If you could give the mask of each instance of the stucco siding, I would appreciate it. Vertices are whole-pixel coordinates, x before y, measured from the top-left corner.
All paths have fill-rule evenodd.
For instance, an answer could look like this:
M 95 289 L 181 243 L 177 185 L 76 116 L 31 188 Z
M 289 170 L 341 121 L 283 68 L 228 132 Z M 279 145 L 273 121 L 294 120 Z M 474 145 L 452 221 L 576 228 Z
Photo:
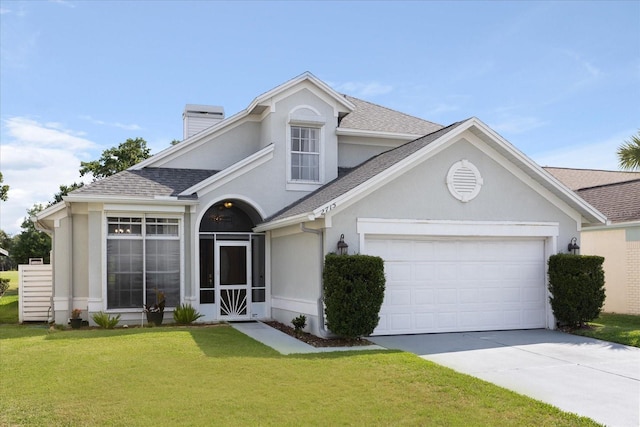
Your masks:
M 358 202 L 332 216 L 332 227 L 327 233 L 328 242 L 336 241 L 343 232 L 351 253 L 359 253 L 359 237 L 356 233 L 356 222 L 359 218 L 478 221 L 532 222 L 557 222 L 560 226 L 560 233 L 558 243 L 560 250 L 572 237 L 577 236 L 577 225 L 576 221 L 531 187 L 466 140 L 462 139 L 436 156 L 423 162 L 408 172 L 385 184 Z M 447 188 L 446 179 L 449 167 L 462 159 L 468 160 L 477 167 L 484 181 L 483 185 L 477 197 L 469 202 L 464 203 L 454 198 Z
M 370 158 L 400 145 L 407 141 L 401 141 L 389 139 L 370 138 L 347 136 L 340 136 L 338 142 L 338 165 L 341 167 L 354 167 L 362 163 Z
M 89 279 L 88 275 L 89 269 L 88 236 L 87 237 L 88 216 L 85 214 L 74 214 L 72 218 L 73 224 L 73 253 L 71 254 L 73 258 L 73 294 L 74 298 L 79 298 L 83 299 L 81 307 L 74 306 L 73 308 L 79 308 L 86 311 L 86 300 L 89 295 L 89 289 L 87 285 Z
M 158 167 L 218 170 L 222 170 L 252 154 L 259 150 L 260 146 L 260 122 L 246 122 L 222 134 L 208 140 L 204 143 L 195 148 L 185 152 L 179 157 L 162 162 Z
M 70 219 L 67 216 L 59 221 L 55 231 L 55 237 L 53 240 L 53 251 L 56 255 L 54 259 L 53 268 L 53 276 L 54 290 L 53 288 L 54 311 L 53 316 L 55 323 L 65 325 L 70 315 L 71 305 L 72 275 L 72 266 L 68 257 L 60 255 L 69 253 L 71 244 Z
M 319 304 L 323 256 L 321 252 L 321 234 L 297 232 L 279 237 L 271 237 L 271 255 L 272 277 L 271 287 L 272 309 L 272 318 L 290 326 L 291 320 L 301 314 L 307 316 L 308 329 L 318 335 L 322 335 L 319 313 Z
M 288 298 L 304 300 L 311 302 L 315 302 L 319 296 L 322 254 L 320 252 L 320 236 L 312 233 L 300 233 L 271 239 L 272 279 L 272 297 L 279 298 Z

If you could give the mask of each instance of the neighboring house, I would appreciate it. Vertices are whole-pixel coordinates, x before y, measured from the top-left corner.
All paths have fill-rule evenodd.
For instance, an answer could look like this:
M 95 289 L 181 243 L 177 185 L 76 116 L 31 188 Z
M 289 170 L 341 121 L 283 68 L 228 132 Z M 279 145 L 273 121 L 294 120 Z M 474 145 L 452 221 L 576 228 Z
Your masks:
M 604 307 L 604 311 L 629 314 L 640 314 L 640 172 L 628 172 L 559 168 L 544 168 L 558 178 L 591 205 L 607 216 L 608 225 L 584 228 L 581 233 L 581 253 L 604 256 L 604 261 L 606 297 Z
M 379 255 L 385 259 L 386 290 L 376 334 L 390 334 L 555 327 L 546 289 L 546 261 L 551 254 L 562 252 L 583 227 L 604 224 L 605 217 L 475 117 L 445 127 L 339 93 L 307 72 L 257 97 L 244 111 L 224 119 L 221 108 L 188 105 L 184 115 L 185 140 L 123 172 L 78 189 L 36 216 L 37 226 L 53 234 L 54 314 L 56 323 L 65 323 L 73 307 L 121 314 L 124 322 L 140 321 L 142 304 L 154 301 L 157 290 L 166 293 L 168 310 L 180 303 L 189 303 L 206 316 L 201 321 L 275 319 L 285 323 L 302 313 L 307 316 L 311 333 L 326 334 L 322 301 L 322 270 L 325 253 L 335 252 L 341 237 L 348 246 L 348 252 Z

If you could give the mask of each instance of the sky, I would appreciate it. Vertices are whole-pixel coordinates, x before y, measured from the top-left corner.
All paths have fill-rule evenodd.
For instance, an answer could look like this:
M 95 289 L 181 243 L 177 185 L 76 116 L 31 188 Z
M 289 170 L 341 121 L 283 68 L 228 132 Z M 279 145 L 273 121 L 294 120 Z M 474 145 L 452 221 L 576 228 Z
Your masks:
M 16 235 L 29 207 L 52 200 L 60 185 L 88 180 L 79 176 L 80 161 L 98 160 L 103 150 L 119 145 L 129 138 L 143 137 L 154 154 L 169 146 L 172 140 L 182 138 L 182 114 L 185 104 L 222 105 L 228 117 L 246 108 L 255 97 L 307 71 L 338 91 L 443 125 L 476 116 L 541 166 L 618 170 L 616 149 L 640 130 L 640 1 L 496 1 L 328 2 L 120 1 L 0 1 L 0 171 L 10 188 L 8 201 L 0 203 L 0 230 Z

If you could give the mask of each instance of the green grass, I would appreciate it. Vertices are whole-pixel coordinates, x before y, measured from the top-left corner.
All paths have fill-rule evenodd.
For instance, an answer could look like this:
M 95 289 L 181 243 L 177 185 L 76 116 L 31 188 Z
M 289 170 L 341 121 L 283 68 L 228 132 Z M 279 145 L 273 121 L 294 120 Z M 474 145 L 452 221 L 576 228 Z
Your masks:
M 19 320 L 18 311 L 18 271 L 4 271 L 0 273 L 0 278 L 10 278 L 10 286 L 6 293 L 0 299 L 0 324 L 17 324 Z
M 589 426 L 597 424 L 588 419 L 565 413 L 553 407 L 421 359 L 413 354 L 394 351 L 362 351 L 283 356 L 227 326 L 142 328 L 107 330 L 59 330 L 36 327 L 0 325 L 0 346 L 3 352 L 0 367 L 0 425 L 92 426 L 97 425 L 135 426 L 198 425 L 436 425 Z
M 593 329 L 582 329 L 572 332 L 577 335 L 586 336 L 636 347 L 640 347 L 640 316 L 636 315 L 630 315 L 610 313 L 601 313 L 598 319 L 588 323 Z

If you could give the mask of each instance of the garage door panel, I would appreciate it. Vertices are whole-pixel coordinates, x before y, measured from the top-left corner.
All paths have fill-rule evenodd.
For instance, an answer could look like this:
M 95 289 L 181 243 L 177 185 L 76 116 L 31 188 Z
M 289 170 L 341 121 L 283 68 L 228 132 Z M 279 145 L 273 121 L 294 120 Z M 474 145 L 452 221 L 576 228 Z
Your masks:
M 415 328 L 411 328 L 414 329 L 423 330 L 427 329 L 432 329 L 436 326 L 435 319 L 435 313 L 418 313 L 414 316 L 415 322 Z
M 395 313 L 387 316 L 387 321 L 391 330 L 394 331 L 405 331 L 413 329 L 412 320 L 412 316 L 407 313 Z
M 412 297 L 413 304 L 418 305 L 431 305 L 435 304 L 436 300 L 435 291 L 431 289 L 421 287 L 414 290 Z
M 366 239 L 366 252 L 380 256 L 385 260 L 385 273 L 387 281 L 384 301 L 380 314 L 380 322 L 373 334 L 389 334 L 530 328 L 545 327 L 546 314 L 544 240 L 501 240 L 441 239 L 437 240 L 405 239 Z
M 412 268 L 411 264 L 407 263 L 390 262 L 385 264 L 385 272 L 392 282 L 406 282 L 411 280 L 412 276 Z
M 388 305 L 389 307 L 404 306 L 410 306 L 412 301 L 411 294 L 411 288 L 397 289 L 392 289 L 387 293 L 385 295 L 385 305 Z
M 428 280 L 430 281 L 434 279 L 436 275 L 436 269 L 432 263 L 420 262 L 415 262 L 413 270 L 413 279 L 417 281 L 423 281 Z

